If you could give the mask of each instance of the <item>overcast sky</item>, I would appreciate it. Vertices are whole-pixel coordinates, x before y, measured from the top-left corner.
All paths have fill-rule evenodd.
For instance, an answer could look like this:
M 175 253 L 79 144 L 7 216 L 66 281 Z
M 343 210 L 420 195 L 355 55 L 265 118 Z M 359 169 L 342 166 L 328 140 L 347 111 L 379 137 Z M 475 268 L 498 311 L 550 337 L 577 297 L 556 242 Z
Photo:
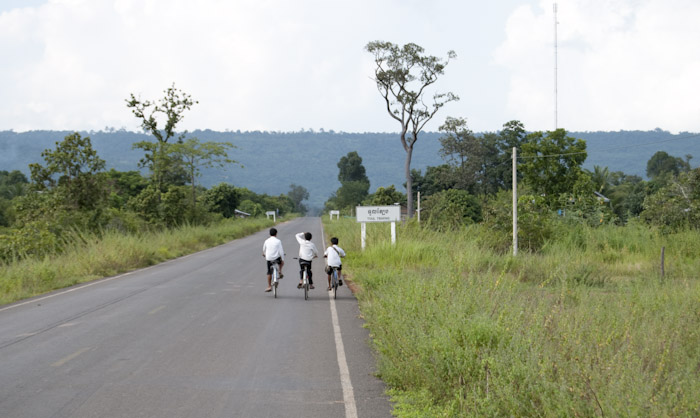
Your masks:
M 521 120 L 528 130 L 552 130 L 555 126 L 553 1 L 521 0 L 155 0 L 0 0 L 0 130 L 98 130 L 110 127 L 138 130 L 140 126 L 124 103 L 131 92 L 144 99 L 158 99 L 172 82 L 200 102 L 185 115 L 181 129 L 297 131 L 305 129 L 357 132 L 397 132 L 399 124 L 388 116 L 372 79 L 372 56 L 363 49 L 369 41 L 382 40 L 402 44 L 413 42 L 425 48 L 427 54 L 445 58 L 450 49 L 458 53 L 436 85 L 437 91 L 456 93 L 462 100 L 446 105 L 426 129 L 435 131 L 447 116 L 466 118 L 472 131 L 498 131 L 507 120 Z M 700 133 L 700 0 L 562 0 L 558 2 L 558 127 L 573 131 L 656 129 Z

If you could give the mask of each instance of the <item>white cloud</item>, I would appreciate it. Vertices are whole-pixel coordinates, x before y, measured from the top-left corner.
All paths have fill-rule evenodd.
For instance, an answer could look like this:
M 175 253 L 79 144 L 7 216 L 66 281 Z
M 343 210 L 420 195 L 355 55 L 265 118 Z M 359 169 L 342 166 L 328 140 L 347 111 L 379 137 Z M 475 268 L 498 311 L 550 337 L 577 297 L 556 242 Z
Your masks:
M 700 84 L 696 81 L 700 67 L 700 28 L 697 24 L 700 14 L 700 3 L 693 0 L 608 0 L 600 3 L 586 0 L 559 1 L 558 26 L 559 126 L 571 130 L 664 129 L 674 131 L 700 131 Z M 507 67 L 510 73 L 510 90 L 508 106 L 529 129 L 548 130 L 554 127 L 554 71 L 553 10 L 551 1 L 541 1 L 538 8 L 522 7 L 513 13 L 507 24 L 507 39 L 495 53 L 496 62 Z
M 396 123 L 387 116 L 371 79 L 372 59 L 363 49 L 367 42 L 379 39 L 399 43 L 416 42 L 431 55 L 445 57 L 448 50 L 455 50 L 459 57 L 450 63 L 435 89 L 457 93 L 462 100 L 447 105 L 426 129 L 435 130 L 446 116 L 465 117 L 474 131 L 497 130 L 508 120 L 521 119 L 529 130 L 553 128 L 553 29 L 551 0 L 502 0 L 498 2 L 466 2 L 455 0 L 435 0 L 429 4 L 412 0 L 297 1 L 271 0 L 51 0 L 43 4 L 0 13 L 0 88 L 4 95 L 0 107 L 0 129 L 99 129 L 109 126 L 137 129 L 138 123 L 123 102 L 132 92 L 146 99 L 157 99 L 173 83 L 200 102 L 184 117 L 182 129 L 292 130 L 318 128 L 351 131 L 397 131 Z M 571 0 L 559 2 L 559 126 L 574 130 L 641 129 L 698 130 L 700 83 L 694 82 L 700 66 L 699 32 L 700 4 L 694 0 Z

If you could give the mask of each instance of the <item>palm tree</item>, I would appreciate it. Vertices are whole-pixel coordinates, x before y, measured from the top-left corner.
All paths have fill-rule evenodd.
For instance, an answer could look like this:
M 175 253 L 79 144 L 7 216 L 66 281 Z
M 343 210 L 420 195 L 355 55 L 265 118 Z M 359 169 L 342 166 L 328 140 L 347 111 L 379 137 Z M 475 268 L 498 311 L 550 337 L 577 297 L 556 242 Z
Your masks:
M 599 166 L 595 165 L 594 167 L 594 171 L 590 173 L 592 181 L 595 187 L 597 192 L 602 194 L 604 190 L 606 190 L 610 184 L 611 176 L 610 172 L 608 167 L 603 168 Z

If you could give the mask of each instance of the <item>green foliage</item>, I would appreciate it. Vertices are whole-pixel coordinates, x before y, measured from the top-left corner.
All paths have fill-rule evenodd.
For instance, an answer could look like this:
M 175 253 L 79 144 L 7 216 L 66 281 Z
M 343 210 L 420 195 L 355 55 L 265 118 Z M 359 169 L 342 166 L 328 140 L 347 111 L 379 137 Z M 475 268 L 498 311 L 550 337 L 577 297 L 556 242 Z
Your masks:
M 420 191 L 425 196 L 431 195 L 441 191 L 450 189 L 455 187 L 455 177 L 452 169 L 448 164 L 444 164 L 437 166 L 430 166 L 426 168 L 426 174 L 423 176 L 420 170 L 411 170 L 415 192 Z
M 334 210 L 353 209 L 363 201 L 368 195 L 370 184 L 365 172 L 365 168 L 362 164 L 362 158 L 355 152 L 351 152 L 341 158 L 338 164 L 339 172 L 338 178 L 341 183 L 341 187 L 329 198 L 325 205 L 326 210 Z
M 184 112 L 199 102 L 192 100 L 191 96 L 176 88 L 174 84 L 164 91 L 164 97 L 157 101 L 143 100 L 135 97 L 133 93 L 130 95 L 130 99 L 126 99 L 127 107 L 131 109 L 135 117 L 140 120 L 142 129 L 146 132 L 154 136 L 159 143 L 167 143 L 175 136 L 177 124 L 184 118 Z M 159 124 L 158 118 L 162 119 Z
M 442 191 L 427 197 L 422 204 L 422 211 L 421 216 L 430 228 L 443 231 L 459 229 L 460 227 L 482 221 L 482 208 L 477 198 L 464 190 L 454 189 Z
M 239 209 L 245 212 L 253 214 L 254 216 L 263 215 L 268 211 L 277 211 L 279 216 L 283 216 L 294 212 L 294 203 L 288 195 L 271 196 L 267 194 L 258 194 L 246 188 L 236 188 L 236 190 L 239 195 L 241 203 Z M 254 210 L 255 213 L 251 212 L 245 209 Z
M 450 173 L 454 187 L 474 193 L 477 191 L 478 185 L 484 183 L 484 161 L 487 149 L 484 145 L 467 126 L 467 121 L 462 118 L 454 118 L 448 117 L 440 129 L 445 134 L 439 139 L 442 146 L 440 154 L 446 160 L 452 169 Z
M 676 178 L 670 180 L 668 184 L 655 193 L 647 197 L 644 201 L 644 209 L 641 215 L 644 220 L 655 225 L 677 230 L 684 228 L 700 229 L 700 167 L 691 171 L 682 173 Z
M 348 209 L 352 209 L 361 203 L 368 195 L 369 183 L 362 181 L 351 181 L 349 182 L 345 182 L 337 191 L 326 203 L 326 209 L 336 209 L 341 210 Z
M 29 182 L 24 174 L 17 170 L 14 170 L 10 172 L 4 170 L 0 170 L 0 198 L 11 200 L 14 198 L 25 194 Z
M 133 147 L 145 150 L 145 155 L 140 163 L 141 167 L 147 167 L 151 172 L 153 180 L 159 190 L 164 191 L 165 184 L 181 185 L 183 178 L 187 178 L 187 174 L 182 166 L 183 160 L 176 155 L 170 154 L 168 145 L 170 140 L 175 136 L 177 124 L 184 118 L 184 113 L 198 102 L 192 100 L 191 96 L 176 88 L 174 84 L 164 91 L 164 97 L 158 101 L 154 101 L 137 99 L 134 94 L 130 94 L 130 99 L 126 100 L 127 104 L 136 118 L 140 120 L 142 129 L 154 137 L 157 142 L 141 141 L 134 143 Z M 178 142 L 182 142 L 186 134 L 182 133 L 178 138 Z
M 187 140 L 172 144 L 167 147 L 169 153 L 174 155 L 174 160 L 183 161 L 183 167 L 188 174 L 189 180 L 191 187 L 191 207 L 194 208 L 196 204 L 196 178 L 200 176 L 201 169 L 206 168 L 223 168 L 225 165 L 237 163 L 235 160 L 231 160 L 228 156 L 227 148 L 235 148 L 230 142 L 202 142 L 197 138 L 188 138 Z
M 112 191 L 127 200 L 140 194 L 142 190 L 148 186 L 148 180 L 141 175 L 138 171 L 131 171 L 123 172 L 112 169 L 106 173 L 107 183 L 109 184 Z
M 582 177 L 586 176 L 581 167 L 586 158 L 586 144 L 584 140 L 568 137 L 565 129 L 558 129 L 546 133 L 538 132 L 531 133 L 527 136 L 520 157 L 523 161 L 519 166 L 518 170 L 522 172 L 524 182 L 531 187 L 535 193 L 544 195 L 547 203 L 552 204 L 556 202 L 561 194 L 570 194 L 581 195 L 577 188 L 586 183 Z
M 430 166 L 426 168 L 426 175 L 422 176 L 420 171 L 412 170 L 413 183 L 415 193 L 419 190 L 425 195 L 431 195 L 440 191 L 454 188 L 465 190 L 475 195 L 494 194 L 501 189 L 510 189 L 512 185 L 512 147 L 520 148 L 525 140 L 526 133 L 523 124 L 518 121 L 511 121 L 505 124 L 503 130 L 498 133 L 487 133 L 477 136 L 467 128 L 466 119 L 448 117 L 445 123 L 440 128 L 445 134 L 439 139 L 442 145 L 440 155 L 449 163 L 438 166 Z M 518 171 L 518 179 L 522 178 L 522 173 Z
M 4 261 L 23 259 L 32 256 L 40 257 L 57 252 L 60 248 L 60 241 L 48 222 L 44 221 L 32 221 L 24 224 L 22 228 L 12 230 L 11 233 L 0 235 L 0 259 Z
M 397 203 L 401 204 L 406 201 L 406 196 L 402 193 L 396 190 L 394 184 L 386 188 L 384 187 L 379 187 L 375 192 L 367 197 L 363 202 L 364 205 L 393 205 Z
M 41 294 L 56 289 L 148 266 L 230 241 L 270 227 L 273 223 L 265 219 L 229 219 L 208 227 L 186 225 L 168 230 L 151 231 L 147 228 L 140 228 L 136 234 L 125 234 L 117 228 L 108 229 L 102 234 L 73 232 L 64 238 L 63 251 L 57 252 L 49 251 L 54 235 L 46 232 L 46 226 L 37 224 L 22 231 L 28 236 L 3 236 L 0 240 L 0 256 L 9 251 L 16 255 L 22 253 L 24 245 L 28 246 L 25 252 L 39 255 L 31 246 L 43 241 L 45 252 L 38 257 L 8 259 L 7 264 L 0 264 L 0 305 Z M 139 221 L 135 219 L 122 219 L 126 223 Z M 11 244 L 16 247 L 8 249 Z
M 145 220 L 154 225 L 160 225 L 170 227 L 183 223 L 186 211 L 186 193 L 183 186 L 169 186 L 165 192 L 161 192 L 155 185 L 148 185 L 138 196 L 131 198 L 127 204 L 128 208 L 140 214 Z
M 306 206 L 302 202 L 309 198 L 309 193 L 307 189 L 302 186 L 293 183 L 290 185 L 290 189 L 287 194 L 293 203 L 294 207 L 293 211 L 301 214 L 305 214 L 308 210 Z
M 538 251 L 553 234 L 555 229 L 552 210 L 547 206 L 543 197 L 529 194 L 521 194 L 518 198 L 518 246 L 520 251 Z M 507 253 L 512 250 L 513 239 L 512 234 L 512 192 L 502 191 L 486 200 L 483 213 L 483 226 L 490 232 L 480 237 L 481 243 L 491 249 L 500 253 Z
M 362 159 L 356 151 L 353 151 L 342 157 L 339 161 L 337 165 L 339 169 L 338 180 L 342 183 L 353 181 L 360 181 L 369 183 L 365 168 L 362 164 Z
M 60 196 L 63 205 L 79 210 L 90 210 L 95 209 L 103 203 L 106 196 L 105 178 L 102 172 L 105 166 L 105 161 L 101 159 L 93 148 L 89 137 L 83 137 L 77 132 L 65 137 L 64 141 L 56 143 L 56 149 L 42 152 L 45 163 L 44 167 L 37 163 L 29 164 L 32 182 L 31 187 L 33 191 L 46 192 L 53 192 Z
M 686 161 L 678 157 L 673 157 L 664 151 L 658 151 L 651 157 L 647 163 L 646 172 L 647 176 L 653 180 L 666 175 L 677 176 L 681 173 L 690 170 L 689 160 L 692 157 L 688 156 Z
M 230 218 L 234 216 L 237 207 L 239 203 L 239 195 L 235 187 L 226 183 L 220 183 L 220 184 L 211 188 L 205 192 L 202 197 L 206 205 L 215 213 L 219 213 L 225 218 Z
M 481 237 L 494 233 L 489 225 L 472 225 L 462 234 L 440 234 L 410 223 L 399 229 L 397 245 L 389 244 L 387 234 L 375 235 L 365 251 L 360 250 L 359 230 L 352 220 L 324 221 L 327 234 L 341 237 L 348 255 L 344 264 L 345 275 L 357 285 L 361 312 L 372 337 L 372 343 L 377 352 L 380 377 L 389 385 L 396 417 L 455 416 L 694 416 L 700 413 L 700 382 L 697 378 L 700 334 L 696 295 L 700 294 L 700 262 L 695 255 L 700 252 L 700 235 L 691 231 L 666 235 L 637 223 L 626 227 L 607 225 L 595 228 L 562 224 L 539 253 L 524 253 L 516 257 L 504 257 L 481 246 Z M 658 279 L 658 250 L 666 245 L 667 264 L 675 266 L 662 281 Z
M 266 211 L 264 209 L 261 204 L 257 203 L 247 199 L 240 202 L 240 210 L 249 214 L 254 217 L 259 217 L 264 215 Z

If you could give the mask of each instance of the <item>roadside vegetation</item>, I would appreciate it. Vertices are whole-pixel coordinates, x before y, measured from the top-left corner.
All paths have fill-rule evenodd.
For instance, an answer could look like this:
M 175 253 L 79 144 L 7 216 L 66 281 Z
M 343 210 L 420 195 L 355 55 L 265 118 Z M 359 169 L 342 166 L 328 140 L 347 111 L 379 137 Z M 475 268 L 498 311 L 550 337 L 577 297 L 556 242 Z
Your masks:
M 378 374 L 389 386 L 397 417 L 510 416 L 697 416 L 700 412 L 700 261 L 700 235 L 688 229 L 664 234 L 659 228 L 640 224 L 595 226 L 559 224 L 537 252 L 523 252 L 515 257 L 490 244 L 501 233 L 483 224 L 466 226 L 441 233 L 412 221 L 399 228 L 396 246 L 391 246 L 389 224 L 368 224 L 367 250 L 360 250 L 359 225 L 352 219 L 324 220 L 327 235 L 338 237 L 348 256 L 344 262 L 349 278 L 358 285 L 357 296 L 378 357 Z M 660 253 L 665 246 L 665 275 L 661 278 Z
M 265 212 L 273 211 L 277 218 L 294 216 L 307 210 L 302 201 L 308 199 L 308 190 L 292 183 L 287 195 L 270 196 L 222 182 L 208 189 L 197 183 L 202 168 L 222 169 L 237 162 L 228 157 L 235 145 L 227 142 L 204 141 L 176 131 L 177 124 L 196 101 L 173 86 L 164 91 L 164 98 L 154 101 L 137 99 L 132 93 L 127 105 L 153 140 L 140 141 L 131 146 L 144 152 L 137 171 L 106 170 L 106 162 L 97 154 L 90 139 L 77 132 L 68 135 L 41 154 L 43 161 L 29 164 L 30 179 L 19 171 L 0 171 L 0 305 L 64 287 L 150 265 L 226 242 L 270 226 Z
M 19 259 L 0 265 L 0 305 L 6 304 L 58 289 L 100 278 L 107 277 L 148 266 L 225 243 L 231 240 L 243 237 L 273 225 L 273 221 L 263 218 L 225 220 L 211 225 L 184 225 L 176 228 L 133 234 L 111 231 L 101 235 L 75 232 L 66 235 L 62 250 L 42 257 L 32 257 Z

